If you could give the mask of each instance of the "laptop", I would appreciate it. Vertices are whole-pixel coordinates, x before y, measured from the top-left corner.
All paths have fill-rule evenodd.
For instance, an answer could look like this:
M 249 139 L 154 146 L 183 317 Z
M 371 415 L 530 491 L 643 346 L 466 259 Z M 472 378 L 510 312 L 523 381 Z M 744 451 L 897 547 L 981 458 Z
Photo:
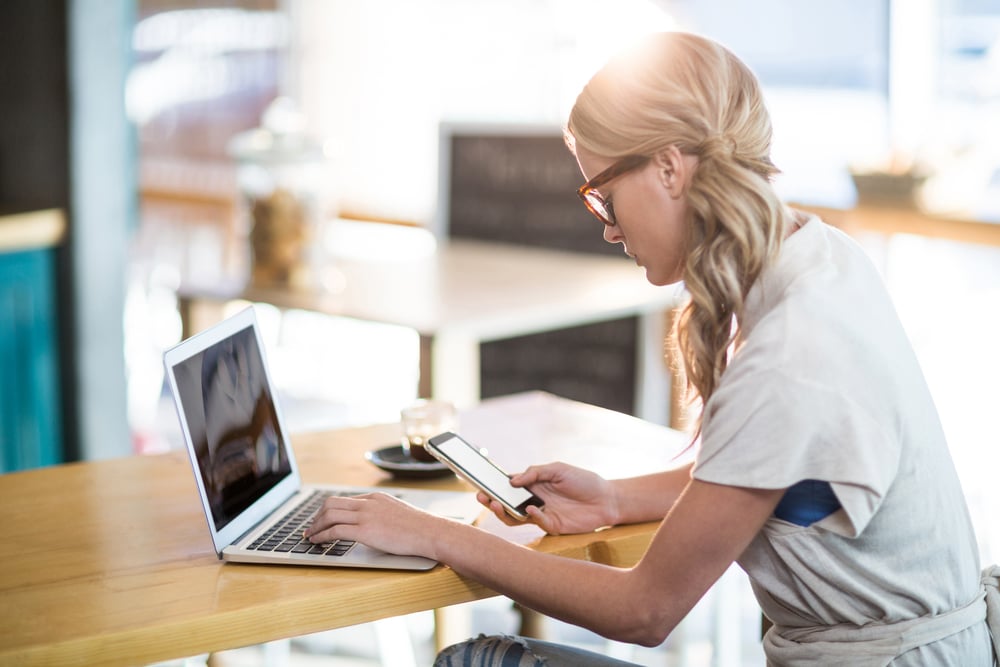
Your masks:
M 473 493 L 387 487 L 303 486 L 266 364 L 262 335 L 252 306 L 167 350 L 163 356 L 166 372 L 215 550 L 221 559 L 232 562 L 294 564 L 319 566 L 427 570 L 438 564 L 433 559 L 391 554 L 357 543 L 345 541 L 315 546 L 301 540 L 302 531 L 327 494 L 357 494 L 381 490 L 432 512 L 471 524 L 482 510 Z

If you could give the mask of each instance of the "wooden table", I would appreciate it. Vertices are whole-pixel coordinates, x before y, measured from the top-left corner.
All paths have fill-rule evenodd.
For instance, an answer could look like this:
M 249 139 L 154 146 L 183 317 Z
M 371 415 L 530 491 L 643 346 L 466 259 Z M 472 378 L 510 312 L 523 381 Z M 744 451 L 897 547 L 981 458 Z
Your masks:
M 213 551 L 185 452 L 72 464 L 0 476 L 0 503 L 6 535 L 0 549 L 0 665 L 137 665 L 270 641 L 483 598 L 495 593 L 441 565 L 425 573 L 220 563 Z M 521 469 L 532 462 L 560 459 L 592 467 L 613 478 L 676 465 L 674 458 L 688 444 L 684 434 L 606 410 L 534 392 L 489 400 L 461 414 L 461 431 L 509 469 Z M 293 443 L 305 481 L 371 485 L 400 484 L 362 459 L 364 451 L 399 439 L 399 426 L 394 424 L 296 436 Z M 547 552 L 619 565 L 634 564 L 648 544 L 657 524 L 638 524 L 577 536 L 543 537 L 535 526 L 506 527 L 488 513 L 481 520 L 484 528 Z M 409 483 L 426 487 L 462 488 L 461 482 L 453 478 Z
M 199 306 L 239 299 L 412 328 L 421 335 L 419 395 L 440 397 L 469 406 L 480 398 L 480 343 L 639 315 L 640 319 L 638 399 L 635 414 L 657 423 L 668 423 L 671 376 L 663 361 L 663 342 L 667 333 L 664 313 L 678 306 L 682 288 L 651 286 L 632 260 L 479 241 L 435 239 L 429 231 L 418 227 L 336 220 L 326 228 L 324 248 L 329 259 L 325 285 L 311 289 L 246 287 L 242 284 L 183 285 L 178 294 L 187 337 Z

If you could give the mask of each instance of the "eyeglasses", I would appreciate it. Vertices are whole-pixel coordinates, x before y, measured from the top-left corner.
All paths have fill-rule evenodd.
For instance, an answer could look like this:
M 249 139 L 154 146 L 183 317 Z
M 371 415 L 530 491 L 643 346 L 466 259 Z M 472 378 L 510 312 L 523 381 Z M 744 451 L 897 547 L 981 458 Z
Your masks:
M 604 199 L 597 189 L 609 183 L 615 179 L 645 164 L 650 159 L 644 156 L 632 155 L 621 159 L 589 180 L 576 191 L 578 195 L 591 213 L 607 226 L 613 226 L 617 224 L 611 202 Z

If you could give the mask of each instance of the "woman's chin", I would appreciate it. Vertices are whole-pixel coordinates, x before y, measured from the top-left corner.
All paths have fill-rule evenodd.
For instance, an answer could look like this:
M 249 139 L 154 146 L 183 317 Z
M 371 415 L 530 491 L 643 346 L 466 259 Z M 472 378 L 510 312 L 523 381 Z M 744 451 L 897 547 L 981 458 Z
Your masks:
M 658 275 L 654 272 L 647 268 L 646 269 L 646 278 L 649 283 L 655 286 L 663 286 L 669 284 L 669 281 L 663 280 L 662 276 Z
M 665 286 L 675 284 L 681 281 L 684 278 L 680 275 L 667 274 L 655 271 L 648 267 L 643 267 L 646 272 L 646 278 L 649 283 L 655 286 Z

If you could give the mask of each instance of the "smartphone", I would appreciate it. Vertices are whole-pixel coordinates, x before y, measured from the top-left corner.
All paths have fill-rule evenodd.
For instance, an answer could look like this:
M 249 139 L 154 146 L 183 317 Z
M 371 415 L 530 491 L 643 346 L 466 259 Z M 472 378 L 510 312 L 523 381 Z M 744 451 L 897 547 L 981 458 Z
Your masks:
M 520 520 L 527 519 L 526 509 L 530 506 L 542 507 L 544 502 L 525 488 L 514 487 L 510 484 L 509 475 L 487 457 L 482 452 L 454 433 L 445 432 L 429 439 L 425 445 L 426 450 L 460 476 L 501 504 L 508 514 Z

